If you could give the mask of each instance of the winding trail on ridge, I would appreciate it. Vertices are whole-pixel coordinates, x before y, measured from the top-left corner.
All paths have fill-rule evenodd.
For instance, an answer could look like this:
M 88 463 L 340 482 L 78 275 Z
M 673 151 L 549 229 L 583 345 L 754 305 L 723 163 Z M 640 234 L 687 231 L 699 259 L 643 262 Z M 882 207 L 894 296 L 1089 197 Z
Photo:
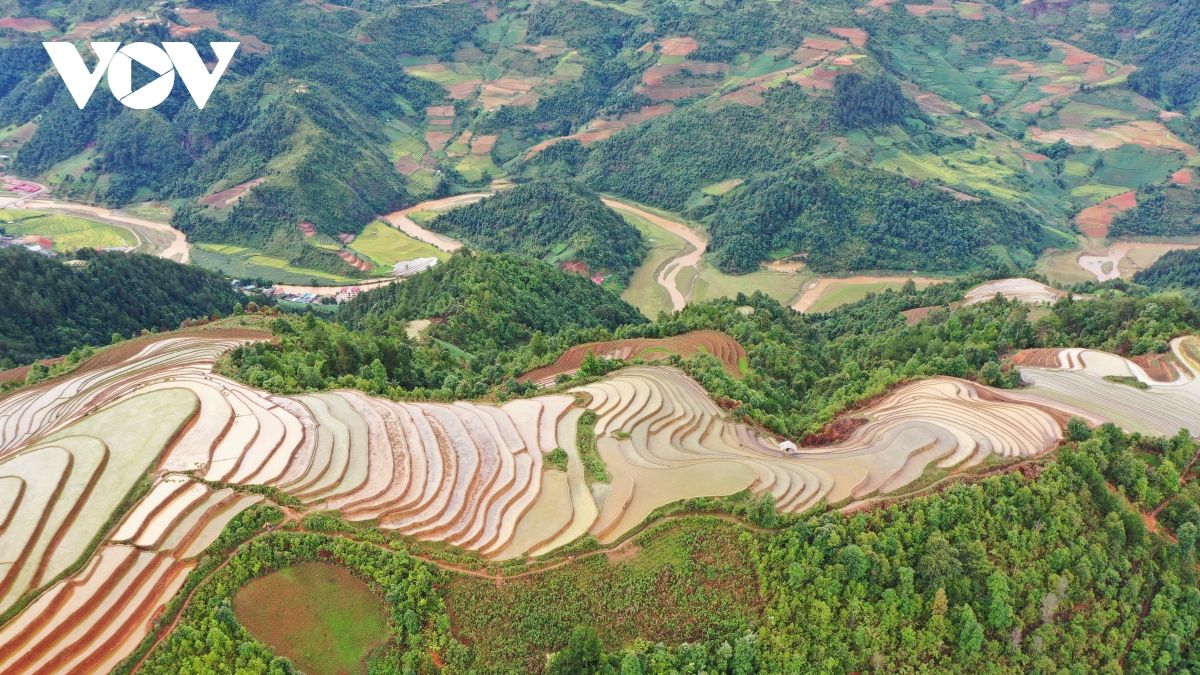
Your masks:
M 707 248 L 707 240 L 699 233 L 681 222 L 672 220 L 627 203 L 605 197 L 601 200 L 606 206 L 616 211 L 642 218 L 681 238 L 693 248 L 665 261 L 657 273 L 656 281 L 668 292 L 674 311 L 682 310 L 686 305 L 689 297 L 679 289 L 678 276 L 683 270 L 698 267 Z

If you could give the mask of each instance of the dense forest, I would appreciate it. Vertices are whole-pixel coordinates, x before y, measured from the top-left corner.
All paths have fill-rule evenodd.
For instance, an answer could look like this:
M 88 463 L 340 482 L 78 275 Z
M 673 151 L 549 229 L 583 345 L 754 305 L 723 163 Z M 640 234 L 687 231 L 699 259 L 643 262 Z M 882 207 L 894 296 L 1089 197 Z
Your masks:
M 612 275 L 625 282 L 644 257 L 646 248 L 639 231 L 602 203 L 596 194 L 576 184 L 551 180 L 539 180 L 503 191 L 483 201 L 447 212 L 430 222 L 429 229 L 449 234 L 485 251 L 519 254 L 553 262 L 584 262 L 591 274 Z
M 126 338 L 143 330 L 177 329 L 184 320 L 229 314 L 244 298 L 221 277 L 201 269 L 139 254 L 78 252 L 86 264 L 80 268 L 69 267 L 62 262 L 18 248 L 0 249 L 0 340 L 0 367 L 9 367 L 45 357 L 60 356 L 80 346 L 109 344 L 115 334 Z
M 637 201 L 674 210 L 682 210 L 692 192 L 713 183 L 787 166 L 814 143 L 813 130 L 825 114 L 823 101 L 808 96 L 797 86 L 783 86 L 768 93 L 764 106 L 691 106 L 678 112 L 626 130 L 592 147 L 591 151 L 577 158 L 560 161 L 567 149 L 537 157 L 533 160 L 534 172 L 540 165 L 552 169 L 565 166 L 576 172 L 581 180 L 597 190 L 616 193 Z
M 785 171 L 751 183 L 747 188 L 720 202 L 710 224 L 711 249 L 720 268 L 733 272 L 750 272 L 778 251 L 800 252 L 813 271 L 834 272 L 861 269 L 892 269 L 938 271 L 962 271 L 973 267 L 1004 266 L 1009 255 L 1028 263 L 1047 245 L 1046 231 L 1024 213 L 992 200 L 964 201 L 931 185 L 920 185 L 896 175 L 880 171 L 831 166 L 822 170 L 807 168 Z
M 1193 297 L 1200 298 L 1200 248 L 1191 250 L 1176 250 L 1168 252 L 1147 268 L 1139 271 L 1132 277 L 1135 282 L 1157 290 L 1183 290 Z

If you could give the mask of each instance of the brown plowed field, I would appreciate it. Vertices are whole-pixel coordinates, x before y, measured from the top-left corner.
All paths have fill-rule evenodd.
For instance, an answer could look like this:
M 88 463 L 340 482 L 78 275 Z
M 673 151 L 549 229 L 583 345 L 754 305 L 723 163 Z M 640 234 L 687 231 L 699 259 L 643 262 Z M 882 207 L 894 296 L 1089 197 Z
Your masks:
M 687 357 L 703 352 L 711 354 L 721 360 L 730 375 L 741 378 L 742 374 L 740 364 L 746 357 L 746 351 L 737 341 L 721 332 L 706 330 L 663 339 L 633 339 L 583 344 L 570 348 L 554 364 L 531 371 L 519 379 L 525 382 L 533 382 L 543 386 L 552 385 L 559 374 L 573 374 L 579 369 L 586 355 L 590 352 L 601 358 L 630 360 L 639 359 L 650 361 L 665 359 L 673 355 Z

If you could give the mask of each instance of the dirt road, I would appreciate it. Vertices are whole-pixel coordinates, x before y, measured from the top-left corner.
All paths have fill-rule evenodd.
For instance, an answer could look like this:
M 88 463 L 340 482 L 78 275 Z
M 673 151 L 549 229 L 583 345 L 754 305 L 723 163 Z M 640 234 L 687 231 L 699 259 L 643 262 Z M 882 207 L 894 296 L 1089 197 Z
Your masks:
M 423 227 L 411 219 L 410 214 L 426 211 L 443 211 L 477 202 L 495 193 L 492 192 L 463 194 L 424 202 L 386 216 L 383 219 L 394 227 L 413 238 L 431 245 L 443 251 L 452 253 L 462 248 L 463 244 L 455 239 L 433 232 Z
M 690 292 L 686 294 L 679 289 L 678 276 L 684 269 L 697 268 L 707 248 L 707 241 L 700 233 L 681 222 L 669 219 L 641 208 L 609 198 L 602 198 L 603 204 L 616 211 L 633 215 L 644 219 L 679 237 L 693 247 L 664 262 L 658 272 L 656 280 L 668 293 L 674 310 L 679 311 L 686 306 Z

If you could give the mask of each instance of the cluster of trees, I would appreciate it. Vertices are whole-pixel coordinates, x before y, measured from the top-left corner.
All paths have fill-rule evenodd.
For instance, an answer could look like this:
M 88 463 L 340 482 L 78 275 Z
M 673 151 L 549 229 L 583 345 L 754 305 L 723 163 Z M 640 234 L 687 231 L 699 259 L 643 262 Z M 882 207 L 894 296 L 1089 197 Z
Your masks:
M 487 251 L 518 254 L 551 261 L 583 261 L 593 274 L 614 275 L 625 283 L 645 256 L 646 248 L 639 231 L 602 203 L 596 194 L 578 184 L 557 180 L 537 180 L 499 193 L 483 201 L 442 214 L 429 224 L 430 229 L 451 234 Z
M 719 267 L 730 272 L 751 272 L 775 250 L 801 251 L 810 267 L 822 273 L 863 269 L 893 269 L 941 272 L 1001 266 L 1009 251 L 1019 252 L 1024 259 L 1041 251 L 1045 244 L 1043 228 L 1025 213 L 993 200 L 963 201 L 942 190 L 883 171 L 833 166 L 824 168 L 803 167 L 774 174 L 758 180 L 720 202 L 710 222 L 710 248 Z
M 144 330 L 177 329 L 183 321 L 214 315 L 229 315 L 244 297 L 219 276 L 205 270 L 140 254 L 77 252 L 86 265 L 80 268 L 67 267 L 62 261 L 17 248 L 0 249 L 0 337 L 0 368 L 27 363 L 39 358 L 62 355 L 84 345 L 108 345 L 114 333 L 126 337 Z
M 855 129 L 901 123 L 907 118 L 925 118 L 914 102 L 905 97 L 896 81 L 887 75 L 879 74 L 868 76 L 855 72 L 846 72 L 835 77 L 833 112 L 834 118 L 843 129 Z
M 545 263 L 498 254 L 478 254 L 464 253 L 408 281 L 365 293 L 343 307 L 341 318 L 352 326 L 376 334 L 386 333 L 402 322 L 418 319 L 436 319 L 429 329 L 429 336 L 447 341 L 469 352 L 514 348 L 528 341 L 537 332 L 552 334 L 571 328 L 603 327 L 613 329 L 620 325 L 645 321 L 636 309 L 587 279 L 565 272 Z
M 284 393 L 346 386 L 397 398 L 450 400 L 482 397 L 501 384 L 503 397 L 531 391 L 532 385 L 517 383 L 516 376 L 549 363 L 571 345 L 608 338 L 617 327 L 646 321 L 637 310 L 590 281 L 540 262 L 497 254 L 463 254 L 402 284 L 372 291 L 341 307 L 337 323 L 314 317 L 275 320 L 271 328 L 280 338 L 279 346 L 262 343 L 238 349 L 221 366 L 225 373 L 261 388 Z M 417 343 L 406 335 L 407 321 L 434 319 Z
M 1191 460 L 1197 448 L 1186 436 L 1162 442 L 1128 437 L 1113 427 L 1102 428 L 1091 439 L 1085 425 L 1076 424 L 1077 442 L 1066 445 L 1035 481 L 1008 474 L 880 511 L 810 518 L 766 540 L 758 564 L 771 622 L 762 661 L 767 672 L 798 672 L 818 664 L 823 670 L 900 672 L 921 669 L 958 672 L 980 668 L 1029 672 L 1120 669 L 1137 664 L 1147 672 L 1177 672 L 1197 668 L 1197 657 L 1189 646 L 1197 634 L 1200 593 L 1196 587 L 1195 522 L 1182 526 L 1178 544 L 1147 533 L 1137 505 L 1106 486 L 1131 464 L 1148 465 L 1137 453 L 1148 451 L 1149 462 L 1168 461 L 1157 449 Z

